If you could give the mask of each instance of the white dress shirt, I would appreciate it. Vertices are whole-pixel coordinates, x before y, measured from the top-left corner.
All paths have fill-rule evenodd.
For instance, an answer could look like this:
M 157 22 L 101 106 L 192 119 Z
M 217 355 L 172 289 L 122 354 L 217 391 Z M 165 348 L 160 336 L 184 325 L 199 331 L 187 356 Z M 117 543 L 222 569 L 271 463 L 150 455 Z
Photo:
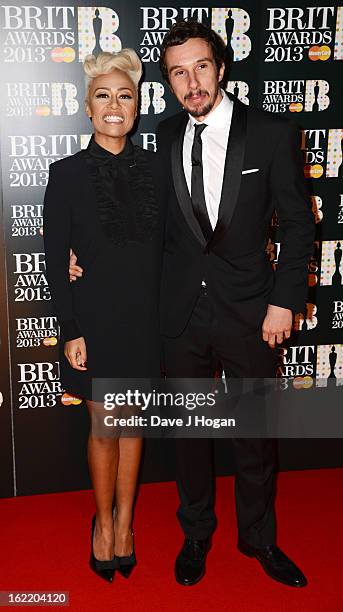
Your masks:
M 233 103 L 221 88 L 222 99 L 219 104 L 203 121 L 207 126 L 201 134 L 202 146 L 203 175 L 205 200 L 210 221 L 213 229 L 216 226 L 221 195 L 228 138 L 230 129 L 233 107 Z M 183 146 L 183 166 L 189 193 L 191 193 L 191 174 L 192 170 L 191 159 L 191 154 L 194 136 L 194 125 L 197 123 L 202 124 L 189 114 L 189 120 L 185 132 Z

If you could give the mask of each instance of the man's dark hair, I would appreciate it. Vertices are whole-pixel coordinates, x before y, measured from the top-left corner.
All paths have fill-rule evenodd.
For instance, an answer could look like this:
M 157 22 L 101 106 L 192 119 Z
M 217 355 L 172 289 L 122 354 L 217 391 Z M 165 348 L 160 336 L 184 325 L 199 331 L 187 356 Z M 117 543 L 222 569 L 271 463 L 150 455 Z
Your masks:
M 215 31 L 203 24 L 197 21 L 184 21 L 177 21 L 166 34 L 161 47 L 160 64 L 160 68 L 163 78 L 169 83 L 168 71 L 165 60 L 166 51 L 170 47 L 183 44 L 192 38 L 200 38 L 205 40 L 212 49 L 213 55 L 218 72 L 224 62 L 225 65 L 227 61 L 227 54 L 225 44 L 221 37 Z M 228 72 L 226 68 L 225 73 Z

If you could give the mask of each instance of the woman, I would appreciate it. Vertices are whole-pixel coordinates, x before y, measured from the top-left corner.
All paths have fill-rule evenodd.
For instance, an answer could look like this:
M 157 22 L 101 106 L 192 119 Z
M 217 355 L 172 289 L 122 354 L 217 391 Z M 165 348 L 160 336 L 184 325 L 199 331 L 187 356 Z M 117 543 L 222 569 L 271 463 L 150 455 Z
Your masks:
M 159 375 L 158 303 L 163 221 L 162 208 L 157 198 L 162 192 L 154 155 L 132 144 L 128 136 L 137 117 L 138 83 L 142 73 L 141 61 L 132 49 L 124 49 L 117 53 L 101 53 L 96 57 L 88 55 L 84 65 L 87 83 L 86 111 L 93 124 L 94 132 L 87 148 L 69 157 L 51 164 L 44 209 L 44 239 L 48 280 L 64 343 L 61 359 L 61 381 L 66 390 L 85 399 L 93 426 L 104 409 L 96 380 L 108 378 L 151 378 Z M 96 511 L 92 524 L 91 568 L 104 579 L 112 581 L 115 567 L 127 578 L 135 563 L 132 526 L 132 512 L 142 445 L 142 438 L 94 433 L 92 426 L 89 434 L 88 451 L 89 468 L 95 495 Z M 76 283 L 70 283 L 68 273 L 70 248 L 75 252 L 84 271 L 83 277 Z

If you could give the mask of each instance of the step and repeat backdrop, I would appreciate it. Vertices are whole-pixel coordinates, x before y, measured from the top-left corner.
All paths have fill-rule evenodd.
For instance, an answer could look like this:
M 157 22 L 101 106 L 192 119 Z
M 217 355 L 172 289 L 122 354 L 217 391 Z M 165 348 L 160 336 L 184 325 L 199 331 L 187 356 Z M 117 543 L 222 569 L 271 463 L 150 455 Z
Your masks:
M 1 135 L 2 231 L 0 237 L 0 312 L 0 419 L 1 497 L 90 487 L 86 458 L 88 419 L 85 406 L 61 388 L 57 354 L 59 331 L 45 274 L 42 219 L 43 199 L 51 162 L 73 154 L 88 144 L 91 125 L 83 110 L 85 89 L 82 63 L 87 54 L 133 47 L 140 56 L 144 66 L 139 127 L 133 138 L 137 144 L 154 151 L 156 127 L 159 121 L 179 110 L 178 106 L 160 74 L 158 63 L 161 42 L 168 28 L 178 19 L 196 19 L 209 25 L 224 38 L 232 65 L 227 88 L 244 103 L 294 119 L 301 129 L 299 139 L 317 231 L 308 273 L 308 300 L 306 314 L 295 316 L 293 340 L 280 349 L 279 372 L 286 386 L 295 385 L 301 393 L 314 386 L 338 385 L 343 380 L 343 299 L 342 276 L 343 215 L 342 158 L 343 126 L 342 110 L 343 6 L 328 2 L 235 0 L 231 2 L 197 2 L 195 7 L 178 0 L 162 6 L 153 2 L 143 5 L 137 0 L 103 0 L 98 7 L 87 1 L 48 3 L 33 0 L 29 3 L 7 2 L 0 6 L 1 47 Z M 294 468 L 328 463 L 335 441 L 293 441 L 284 447 L 283 463 Z M 147 441 L 142 476 L 144 481 L 173 478 L 172 454 L 167 442 Z M 277 218 L 273 218 L 267 250 L 273 265 L 277 266 L 279 248 Z M 224 445 L 217 455 L 219 472 L 230 471 L 232 467 Z M 342 465 L 336 446 L 334 464 Z

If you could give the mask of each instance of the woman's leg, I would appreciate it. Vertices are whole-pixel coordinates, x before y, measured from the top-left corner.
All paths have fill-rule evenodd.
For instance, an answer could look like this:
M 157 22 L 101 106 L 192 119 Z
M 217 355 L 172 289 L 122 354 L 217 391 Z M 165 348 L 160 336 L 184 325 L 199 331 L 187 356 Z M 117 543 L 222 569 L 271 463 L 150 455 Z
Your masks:
M 96 508 L 96 524 L 93 541 L 93 549 L 95 557 L 99 560 L 108 560 L 112 558 L 114 553 L 114 534 L 112 510 L 112 506 L 116 484 L 118 470 L 119 454 L 119 440 L 113 434 L 106 436 L 99 426 L 100 419 L 103 418 L 104 412 L 103 405 L 98 403 L 86 400 L 91 423 L 88 441 L 88 458 L 89 470 L 94 492 Z
M 114 523 L 115 535 L 115 554 L 119 556 L 127 556 L 131 554 L 133 549 L 132 526 L 133 503 L 135 495 L 143 442 L 141 438 L 121 437 L 119 441 L 119 457 L 118 473 L 116 485 L 116 510 Z

